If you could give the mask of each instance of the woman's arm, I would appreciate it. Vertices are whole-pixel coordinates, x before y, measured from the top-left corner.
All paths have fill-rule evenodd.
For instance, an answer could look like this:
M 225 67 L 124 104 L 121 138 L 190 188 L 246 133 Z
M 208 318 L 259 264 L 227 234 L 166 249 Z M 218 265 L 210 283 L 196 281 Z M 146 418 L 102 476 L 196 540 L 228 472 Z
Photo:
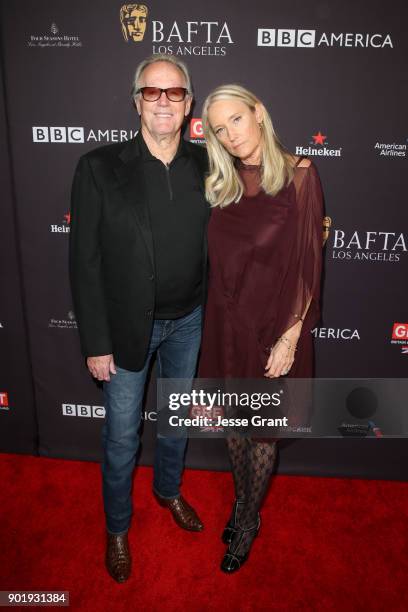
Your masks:
M 318 313 L 322 251 L 322 238 L 323 198 L 320 182 L 317 171 L 308 159 L 303 159 L 298 168 L 303 168 L 300 182 L 295 180 L 298 211 L 298 235 L 291 259 L 291 269 L 282 298 L 282 308 L 281 324 L 277 326 L 279 336 L 273 344 L 265 369 L 265 377 L 276 377 L 287 374 L 294 363 L 296 347 L 302 330 L 303 322 L 312 304 L 313 308 L 312 318 Z
M 284 332 L 272 348 L 265 369 L 265 377 L 273 378 L 288 374 L 294 362 L 297 343 L 300 336 L 302 326 L 311 302 L 312 298 L 310 298 L 305 309 L 297 323 Z

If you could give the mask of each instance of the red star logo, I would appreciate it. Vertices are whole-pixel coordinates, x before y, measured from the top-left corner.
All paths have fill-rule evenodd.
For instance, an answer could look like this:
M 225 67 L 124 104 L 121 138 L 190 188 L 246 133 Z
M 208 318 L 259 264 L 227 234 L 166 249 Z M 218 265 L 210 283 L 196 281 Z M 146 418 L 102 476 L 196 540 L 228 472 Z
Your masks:
M 68 213 L 64 215 L 64 218 L 67 224 L 70 225 L 70 217 L 71 219 L 70 210 Z
M 319 132 L 311 137 L 314 139 L 314 144 L 317 145 L 317 144 L 324 145 L 324 140 L 326 140 L 327 136 L 321 134 L 320 129 Z

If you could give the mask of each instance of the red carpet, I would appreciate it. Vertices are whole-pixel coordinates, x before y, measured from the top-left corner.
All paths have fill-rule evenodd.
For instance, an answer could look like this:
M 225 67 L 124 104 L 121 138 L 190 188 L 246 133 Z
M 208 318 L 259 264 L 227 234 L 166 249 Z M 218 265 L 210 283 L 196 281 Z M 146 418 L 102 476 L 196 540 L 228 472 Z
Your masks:
M 254 545 L 250 560 L 238 574 L 226 577 L 217 569 L 224 549 L 219 537 L 233 501 L 230 474 L 187 470 L 182 491 L 199 512 L 206 529 L 201 535 L 184 532 L 175 525 L 167 511 L 157 505 L 150 492 L 152 473 L 150 468 L 138 468 L 134 486 L 135 513 L 130 539 L 134 562 L 133 577 L 126 583 L 118 586 L 106 573 L 103 565 L 104 545 L 104 527 L 101 501 L 99 464 L 0 454 L 1 487 L 0 502 L 0 590 L 70 590 L 71 609 L 90 611 L 131 611 L 142 608 L 154 611 L 191 611 L 324 610 L 404 610 L 408 609 L 407 579 L 408 573 L 408 483 L 300 477 L 275 477 L 264 507 L 261 534 Z

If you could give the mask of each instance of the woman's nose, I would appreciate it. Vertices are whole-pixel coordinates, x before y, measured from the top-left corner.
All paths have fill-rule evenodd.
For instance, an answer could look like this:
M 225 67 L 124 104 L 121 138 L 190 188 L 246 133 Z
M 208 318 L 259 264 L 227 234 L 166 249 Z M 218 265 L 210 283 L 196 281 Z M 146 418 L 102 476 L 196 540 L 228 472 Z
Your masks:
M 229 141 L 233 143 L 236 138 L 236 132 L 233 128 L 229 128 L 228 130 L 227 128 L 227 136 Z

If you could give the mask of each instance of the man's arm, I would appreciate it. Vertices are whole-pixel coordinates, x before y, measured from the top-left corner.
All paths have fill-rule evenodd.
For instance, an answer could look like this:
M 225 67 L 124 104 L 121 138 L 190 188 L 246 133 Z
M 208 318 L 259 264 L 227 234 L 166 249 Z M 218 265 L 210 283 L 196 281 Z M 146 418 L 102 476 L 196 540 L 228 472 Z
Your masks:
M 71 205 L 70 252 L 69 258 L 71 287 L 74 307 L 79 329 L 82 353 L 87 357 L 96 356 L 107 356 L 112 354 L 112 348 L 103 283 L 102 266 L 102 257 L 99 228 L 101 220 L 102 200 L 87 156 L 81 158 L 76 169 L 72 188 Z

